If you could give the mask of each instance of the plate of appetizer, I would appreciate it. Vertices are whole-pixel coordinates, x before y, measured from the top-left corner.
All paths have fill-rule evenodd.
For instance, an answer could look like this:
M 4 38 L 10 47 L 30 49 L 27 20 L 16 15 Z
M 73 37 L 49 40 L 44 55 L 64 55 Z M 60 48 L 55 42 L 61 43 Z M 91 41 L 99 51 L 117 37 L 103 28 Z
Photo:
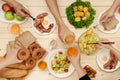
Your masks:
M 97 63 L 101 70 L 102 69 L 104 71 L 108 72 L 112 72 L 116 70 L 120 67 L 120 63 L 116 57 L 109 49 L 103 48 L 97 52 Z
M 97 43 L 99 41 L 99 37 L 94 33 L 93 34 L 93 30 L 91 29 L 88 30 L 79 37 L 78 41 L 78 45 L 80 49 L 84 54 L 89 54 L 87 55 L 95 53 L 97 50 L 97 45 L 93 43 Z
M 0 6 L 1 8 L 0 13 L 1 17 L 0 15 L 0 21 L 8 23 L 16 23 L 20 24 L 25 22 L 27 19 L 28 18 L 24 18 L 20 16 L 16 15 L 14 8 L 12 7 L 8 4 L 2 1 L 0 1 Z
M 115 12 L 114 16 L 110 18 L 112 19 L 108 22 L 105 22 L 101 24 L 100 23 L 100 19 L 102 15 L 105 11 L 104 11 L 101 13 L 100 14 L 98 18 L 98 24 L 99 24 L 98 28 L 101 32 L 108 33 L 114 33 L 118 31 L 120 27 L 120 16 L 118 12 Z
M 70 6 L 66 8 L 66 13 L 68 21 L 76 28 L 81 28 L 86 27 L 87 28 L 93 23 L 94 17 L 96 13 L 96 12 L 92 7 L 90 2 L 88 1 L 76 0 L 75 2 L 70 5 Z
M 55 30 L 56 23 L 55 19 L 51 13 L 49 12 L 43 11 L 38 12 L 35 16 L 36 20 L 34 22 L 33 20 L 32 26 L 35 31 L 40 35 L 47 35 L 51 33 Z
M 60 78 L 64 78 L 69 76 L 73 73 L 74 69 L 74 68 L 70 62 L 67 58 L 66 54 L 66 50 L 64 49 L 56 49 L 52 51 L 49 55 L 47 63 L 48 67 L 48 69 L 50 72 L 50 73 L 56 77 Z

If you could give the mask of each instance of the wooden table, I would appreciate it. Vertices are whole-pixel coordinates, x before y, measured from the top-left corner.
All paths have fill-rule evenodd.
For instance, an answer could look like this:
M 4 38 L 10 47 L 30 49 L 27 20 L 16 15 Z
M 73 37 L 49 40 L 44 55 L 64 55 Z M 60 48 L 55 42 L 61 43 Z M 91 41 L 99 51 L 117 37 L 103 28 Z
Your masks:
M 94 68 L 97 72 L 96 77 L 91 80 L 116 80 L 120 79 L 120 69 L 119 69 L 116 71 L 111 73 L 107 73 L 101 70 L 98 66 L 96 62 L 96 54 L 88 56 L 83 54 L 82 53 L 82 58 L 81 60 L 82 66 L 89 65 Z M 47 36 L 41 36 L 36 33 L 32 28 L 32 19 L 30 18 L 29 17 L 28 21 L 23 24 L 21 24 L 22 31 L 28 31 L 32 32 L 32 33 L 37 39 L 38 43 L 49 52 L 50 52 L 49 48 L 49 44 L 52 39 L 56 39 L 58 43 L 59 43 L 57 48 L 64 48 L 64 44 L 60 41 L 57 33 L 58 33 L 57 29 L 58 31 L 57 25 L 55 31 L 51 34 Z M 56 78 L 50 74 L 48 70 L 44 71 L 39 70 L 37 66 L 33 70 L 28 74 L 27 79 L 28 80 L 78 80 L 78 77 L 76 71 L 70 76 L 67 78 L 60 79 Z M 4 56 L 4 54 L 6 51 L 6 45 L 8 42 L 9 41 L 14 40 L 14 39 L 16 36 L 10 33 L 8 29 L 9 24 L 1 22 L 0 23 L 0 50 L 1 48 L 0 56 Z M 76 0 L 57 0 L 58 2 L 59 7 L 62 19 L 63 19 L 65 23 L 68 27 L 69 29 L 75 33 L 76 37 L 76 41 L 77 41 L 80 35 L 86 30 L 85 28 L 79 29 L 75 29 L 68 21 L 66 17 L 65 11 L 66 7 L 70 5 L 71 3 L 75 1 Z M 30 11 L 33 16 L 37 13 L 38 10 L 49 11 L 49 10 L 46 4 L 45 0 L 16 0 L 24 4 L 28 7 Z M 97 24 L 97 19 L 101 11 L 108 9 L 112 4 L 113 0 L 87 0 L 90 1 L 92 5 L 96 11 L 96 14 L 94 22 L 91 26 Z M 118 48 L 120 48 L 120 30 L 117 32 L 113 34 L 105 34 L 97 30 L 93 31 L 98 34 L 100 38 L 106 38 L 110 40 L 111 41 L 115 41 L 116 44 L 114 45 Z M 45 60 L 47 59 L 47 55 L 44 59 Z M 2 79 L 0 79 L 0 80 L 4 80 Z

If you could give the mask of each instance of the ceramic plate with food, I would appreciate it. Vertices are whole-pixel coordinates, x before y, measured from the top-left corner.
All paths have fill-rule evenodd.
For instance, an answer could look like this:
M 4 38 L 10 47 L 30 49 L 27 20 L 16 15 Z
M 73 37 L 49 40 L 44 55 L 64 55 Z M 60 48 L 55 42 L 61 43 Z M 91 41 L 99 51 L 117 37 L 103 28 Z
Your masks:
M 44 11 L 39 11 L 35 16 L 36 20 L 34 22 L 33 20 L 32 26 L 35 31 L 40 35 L 47 35 L 51 33 L 55 30 L 56 22 L 53 16 L 50 12 Z
M 98 36 L 94 33 L 93 33 L 92 29 L 90 29 L 88 30 L 79 37 L 78 41 L 78 45 L 81 51 L 86 54 L 92 54 L 96 52 L 97 50 L 97 45 L 93 43 L 95 43 L 99 41 L 99 40 Z
M 66 12 L 68 21 L 76 28 L 79 28 L 88 27 L 92 24 L 94 19 L 94 15 L 96 14 L 95 10 L 93 9 L 90 2 L 89 1 L 75 0 L 77 1 L 73 3 L 68 7 L 66 8 Z
M 53 50 L 50 54 L 49 52 L 48 62 L 47 60 L 48 69 L 52 75 L 54 75 L 56 77 L 60 78 L 64 78 L 69 76 L 73 73 L 74 69 L 74 68 L 70 62 L 67 58 L 66 54 L 66 50 L 64 49 L 55 49 L 57 50 Z
M 9 5 L 1 0 L 0 1 L 0 21 L 8 23 L 16 23 L 20 24 L 25 22 L 27 19 L 28 18 L 22 18 L 24 17 L 18 16 L 16 15 L 15 12 L 14 8 Z
M 120 67 L 120 63 L 117 58 L 112 54 L 114 53 L 110 53 L 110 50 L 105 48 L 103 48 L 97 52 L 97 63 L 101 70 L 102 69 L 104 71 L 108 72 L 112 72 L 116 70 Z
M 100 25 L 99 24 L 98 29 L 102 32 L 107 33 L 114 33 L 118 31 L 120 27 L 120 17 L 119 13 L 115 12 L 114 16 L 112 17 L 110 22 L 108 23 L 106 22 L 105 24 L 101 24 L 100 23 L 100 19 L 102 15 L 105 11 L 101 12 L 98 18 L 98 25 L 99 23 Z

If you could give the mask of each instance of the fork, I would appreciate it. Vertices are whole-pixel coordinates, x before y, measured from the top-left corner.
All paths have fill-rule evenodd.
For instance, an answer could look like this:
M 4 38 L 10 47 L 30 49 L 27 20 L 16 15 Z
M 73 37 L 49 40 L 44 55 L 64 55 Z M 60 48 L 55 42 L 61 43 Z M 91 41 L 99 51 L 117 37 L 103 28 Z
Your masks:
M 99 24 L 97 24 L 94 26 L 93 27 L 95 30 L 100 24 L 101 26 L 100 22 Z

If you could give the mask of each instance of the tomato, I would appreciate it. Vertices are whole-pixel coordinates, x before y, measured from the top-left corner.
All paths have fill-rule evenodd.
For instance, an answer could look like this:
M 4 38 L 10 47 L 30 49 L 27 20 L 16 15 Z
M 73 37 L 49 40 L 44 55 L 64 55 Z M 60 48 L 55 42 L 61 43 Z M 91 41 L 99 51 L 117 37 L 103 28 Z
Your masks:
M 10 5 L 9 5 L 6 3 L 2 5 L 2 10 L 5 12 L 12 10 L 11 9 Z
M 11 10 L 14 14 L 15 13 L 15 9 L 12 7 L 11 6 Z
M 63 70 L 66 72 L 68 72 L 68 69 Z

